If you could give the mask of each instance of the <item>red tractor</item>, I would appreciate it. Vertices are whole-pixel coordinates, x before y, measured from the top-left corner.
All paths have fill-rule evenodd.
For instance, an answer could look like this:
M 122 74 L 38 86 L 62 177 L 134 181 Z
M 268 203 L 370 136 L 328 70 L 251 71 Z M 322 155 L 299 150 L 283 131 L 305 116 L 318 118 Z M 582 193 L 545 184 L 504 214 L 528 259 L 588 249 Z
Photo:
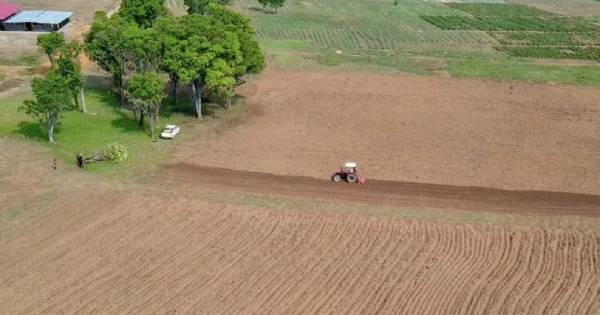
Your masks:
M 343 180 L 349 183 L 354 183 L 365 184 L 366 179 L 360 175 L 358 170 L 357 163 L 353 162 L 347 162 L 344 166 L 340 168 L 340 171 L 332 175 L 332 182 L 339 182 Z

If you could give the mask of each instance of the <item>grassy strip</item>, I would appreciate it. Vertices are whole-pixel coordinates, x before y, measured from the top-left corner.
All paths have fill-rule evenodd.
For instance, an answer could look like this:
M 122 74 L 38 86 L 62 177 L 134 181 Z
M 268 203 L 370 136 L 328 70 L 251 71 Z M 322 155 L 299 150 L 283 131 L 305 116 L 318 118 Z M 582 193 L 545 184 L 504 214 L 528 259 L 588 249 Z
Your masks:
M 24 66 L 31 67 L 39 64 L 41 56 L 36 54 L 37 55 L 23 55 L 15 58 L 1 57 L 0 58 L 0 65 L 13 66 Z
M 587 65 L 569 65 L 535 64 L 532 60 L 521 58 L 502 57 L 491 60 L 484 55 L 472 55 L 470 56 L 463 56 L 449 59 L 448 67 L 448 71 L 451 75 L 459 77 L 468 77 L 491 78 L 513 81 L 523 81 L 535 83 L 566 84 L 589 86 L 600 86 L 600 65 L 593 64 Z

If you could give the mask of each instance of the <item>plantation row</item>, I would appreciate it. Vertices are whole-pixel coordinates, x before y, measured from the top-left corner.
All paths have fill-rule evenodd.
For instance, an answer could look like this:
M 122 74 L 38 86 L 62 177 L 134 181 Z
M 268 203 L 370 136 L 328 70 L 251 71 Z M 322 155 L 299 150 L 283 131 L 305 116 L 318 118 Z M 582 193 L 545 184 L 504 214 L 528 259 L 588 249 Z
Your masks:
M 600 61 L 600 47 L 538 47 L 516 46 L 499 46 L 497 49 L 512 56 L 519 57 L 550 59 L 570 59 L 587 60 Z
M 448 3 L 446 5 L 452 8 L 468 13 L 472 15 L 481 17 L 488 16 L 508 18 L 517 16 L 518 17 L 549 17 L 554 16 L 554 14 L 535 8 L 525 5 L 506 4 L 496 3 Z
M 490 35 L 496 39 L 500 44 L 505 45 L 548 46 L 600 46 L 600 38 L 595 34 L 565 33 L 528 32 L 490 32 Z
M 274 40 L 299 40 L 309 42 L 320 47 L 351 50 L 365 49 L 380 50 L 395 50 L 406 48 L 406 43 L 420 43 L 429 44 L 429 46 L 446 46 L 458 43 L 463 44 L 492 44 L 493 42 L 489 37 L 464 31 L 456 32 L 430 32 L 426 33 L 404 32 L 388 32 L 380 30 L 367 29 L 363 30 L 355 30 L 349 29 L 345 30 L 333 29 L 309 30 L 303 29 L 287 29 L 282 27 L 280 28 L 259 28 L 257 34 L 259 38 Z
M 494 16 L 474 17 L 452 16 L 429 16 L 423 15 L 422 18 L 430 23 L 443 30 L 469 30 L 492 31 L 528 31 L 547 32 L 578 33 L 598 34 L 600 31 L 600 26 L 589 22 L 588 20 L 572 17 L 549 17 L 545 18 L 537 17 L 498 17 Z
M 426 15 L 421 17 L 439 29 L 446 30 L 485 31 L 501 45 L 494 48 L 515 57 L 523 57 L 561 59 L 599 60 L 598 51 L 600 44 L 600 26 L 589 19 L 561 16 L 522 5 L 492 4 L 456 4 L 446 4 L 452 8 L 471 14 L 473 16 L 436 16 Z

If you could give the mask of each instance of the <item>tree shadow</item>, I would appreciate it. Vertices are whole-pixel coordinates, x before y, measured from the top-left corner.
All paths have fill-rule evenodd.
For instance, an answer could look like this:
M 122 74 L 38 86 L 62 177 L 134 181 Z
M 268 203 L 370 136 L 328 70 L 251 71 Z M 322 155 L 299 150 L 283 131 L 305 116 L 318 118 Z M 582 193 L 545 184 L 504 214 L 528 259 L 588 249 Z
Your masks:
M 270 10 L 266 10 L 268 9 L 261 7 L 251 6 L 246 8 L 251 11 L 258 12 L 265 14 L 276 14 L 277 12 L 278 11 Z
M 104 75 L 86 75 L 85 78 L 85 87 L 86 89 L 110 91 L 112 88 L 112 82 L 111 78 Z
M 111 121 L 111 125 L 116 128 L 125 133 L 132 133 L 145 132 L 145 129 L 147 121 L 145 121 L 144 126 L 144 128 L 139 128 L 138 123 L 134 118 L 134 117 L 127 115 L 123 114 L 120 118 L 115 119 Z
M 48 141 L 48 137 L 44 131 L 40 123 L 39 122 L 23 121 L 18 124 L 18 129 L 13 132 L 13 133 L 21 135 L 26 138 L 38 141 Z M 58 132 L 58 129 L 55 129 L 55 136 Z

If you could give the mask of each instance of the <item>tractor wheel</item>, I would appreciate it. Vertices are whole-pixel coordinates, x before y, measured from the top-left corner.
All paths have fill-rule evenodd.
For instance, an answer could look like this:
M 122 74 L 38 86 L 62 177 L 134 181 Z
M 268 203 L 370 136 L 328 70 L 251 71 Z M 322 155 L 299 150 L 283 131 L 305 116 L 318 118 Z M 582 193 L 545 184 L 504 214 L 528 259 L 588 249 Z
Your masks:
M 332 181 L 335 182 L 339 182 L 343 179 L 342 178 L 340 174 L 336 174 L 332 176 Z
M 348 174 L 346 178 L 347 182 L 352 183 L 356 183 L 358 178 L 357 177 L 355 174 Z

